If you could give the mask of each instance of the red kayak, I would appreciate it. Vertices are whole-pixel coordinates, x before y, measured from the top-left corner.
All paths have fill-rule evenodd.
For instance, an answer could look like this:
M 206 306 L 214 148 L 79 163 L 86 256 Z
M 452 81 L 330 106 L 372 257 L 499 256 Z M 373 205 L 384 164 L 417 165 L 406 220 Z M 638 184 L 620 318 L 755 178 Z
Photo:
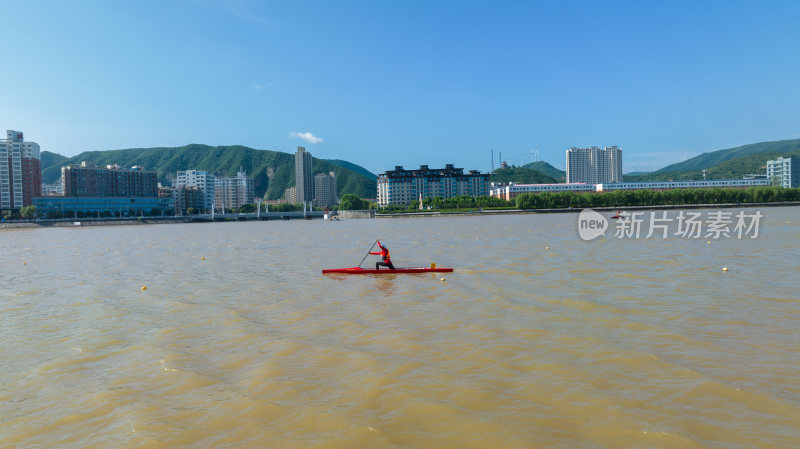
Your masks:
M 453 272 L 453 268 L 408 267 L 402 268 L 397 268 L 393 270 L 387 268 L 378 270 L 374 269 L 366 269 L 358 267 L 354 267 L 350 268 L 342 268 L 322 270 L 322 274 L 406 274 L 429 273 L 434 273 Z

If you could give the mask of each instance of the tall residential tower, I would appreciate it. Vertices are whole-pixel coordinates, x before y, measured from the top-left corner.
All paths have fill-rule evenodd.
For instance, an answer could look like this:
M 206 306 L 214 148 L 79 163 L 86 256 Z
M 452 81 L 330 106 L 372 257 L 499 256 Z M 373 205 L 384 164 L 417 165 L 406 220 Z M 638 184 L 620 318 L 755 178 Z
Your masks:
M 32 205 L 34 197 L 41 196 L 40 146 L 36 143 L 24 141 L 22 132 L 11 130 L 7 130 L 7 140 L 0 139 L 0 209 L 19 209 L 24 206 Z
M 566 183 L 577 183 L 598 184 L 622 182 L 623 178 L 622 169 L 622 149 L 616 146 L 601 148 L 597 147 L 583 148 L 571 148 L 566 151 Z
M 314 188 L 313 183 L 314 179 L 312 173 L 312 157 L 310 153 L 306 151 L 304 147 L 298 145 L 295 155 L 296 198 L 296 202 L 312 202 L 314 198 Z

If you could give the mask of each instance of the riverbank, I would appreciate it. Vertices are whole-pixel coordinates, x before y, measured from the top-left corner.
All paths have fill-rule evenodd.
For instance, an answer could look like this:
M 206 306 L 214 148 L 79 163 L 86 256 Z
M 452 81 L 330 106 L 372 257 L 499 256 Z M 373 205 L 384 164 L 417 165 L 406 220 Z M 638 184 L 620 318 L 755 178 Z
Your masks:
M 123 219 L 115 218 L 54 219 L 38 220 L 25 220 L 0 222 L 0 229 L 32 228 L 53 227 L 83 227 L 140 225 L 155 224 L 198 223 L 223 222 L 264 221 L 307 219 L 323 219 L 323 213 L 314 211 L 305 215 L 301 212 L 289 212 L 258 216 L 254 214 L 230 214 L 224 218 L 218 215 L 213 219 L 210 215 L 204 216 L 189 216 L 134 218 L 127 218 Z
M 462 212 L 454 211 L 444 211 L 405 212 L 384 214 L 376 213 L 375 218 L 397 218 L 420 217 L 447 217 L 465 215 L 473 216 L 486 215 L 540 214 L 565 213 L 579 213 L 584 208 L 553 208 L 551 209 L 518 209 L 496 210 L 471 210 Z M 635 211 L 658 210 L 691 209 L 716 209 L 739 208 L 772 207 L 800 206 L 800 201 L 792 202 L 737 203 L 707 204 L 658 205 L 620 207 L 603 207 L 591 208 L 596 211 Z
M 107 219 L 57 220 L 35 221 L 12 221 L 0 223 L 0 230 L 7 229 L 53 227 L 71 227 L 118 226 L 158 224 L 225 222 L 241 222 L 237 219 L 213 220 L 207 220 L 184 217 L 129 219 L 121 220 Z M 343 220 L 356 219 L 430 217 L 475 216 L 502 215 L 577 213 L 583 208 L 553 208 L 551 209 L 524 209 L 490 210 L 444 211 L 402 212 L 387 214 L 374 211 L 340 211 L 337 219 Z M 601 212 L 663 210 L 686 209 L 714 209 L 800 206 L 800 201 L 789 202 L 742 203 L 663 205 L 635 206 L 621 208 L 617 207 L 600 207 L 591 209 Z M 267 217 L 261 216 L 259 221 L 285 220 L 290 218 L 284 215 Z M 299 216 L 291 219 L 313 218 Z M 322 217 L 313 216 L 316 220 Z

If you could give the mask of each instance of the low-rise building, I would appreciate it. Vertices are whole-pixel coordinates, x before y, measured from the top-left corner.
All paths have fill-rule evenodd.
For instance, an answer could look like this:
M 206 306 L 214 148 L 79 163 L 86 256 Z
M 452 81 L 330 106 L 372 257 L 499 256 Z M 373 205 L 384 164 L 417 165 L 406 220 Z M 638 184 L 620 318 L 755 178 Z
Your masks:
M 46 196 L 33 198 L 33 204 L 36 208 L 37 214 L 45 218 L 59 218 L 69 216 L 71 213 L 88 217 L 124 217 L 173 215 L 174 205 L 172 198 L 146 197 L 90 197 Z
M 756 186 L 770 186 L 769 180 L 762 178 L 760 179 L 720 180 L 696 181 L 678 181 L 672 182 L 664 181 L 599 184 L 573 183 L 547 184 L 522 184 L 510 183 L 506 185 L 497 185 L 492 187 L 490 195 L 499 198 L 509 201 L 524 193 L 561 192 L 568 191 L 581 193 L 586 192 L 599 192 L 621 190 L 642 190 L 646 189 L 655 190 L 683 189 L 694 188 L 742 188 Z
M 284 197 L 284 201 L 289 204 L 293 204 L 297 203 L 296 187 L 290 187 L 285 190 Z

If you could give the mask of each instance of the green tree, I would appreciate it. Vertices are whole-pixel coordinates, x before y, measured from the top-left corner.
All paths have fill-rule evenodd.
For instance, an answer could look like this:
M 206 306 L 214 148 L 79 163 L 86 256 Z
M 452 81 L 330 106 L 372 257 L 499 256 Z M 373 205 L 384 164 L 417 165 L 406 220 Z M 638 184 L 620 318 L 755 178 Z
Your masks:
M 345 194 L 341 199 L 339 206 L 340 210 L 365 210 L 369 208 L 369 203 L 363 200 L 354 194 Z
M 26 219 L 30 219 L 34 217 L 35 216 L 36 210 L 35 206 L 29 205 L 30 206 L 25 206 L 20 209 L 20 213 L 22 217 Z
M 255 213 L 257 208 L 255 204 L 243 204 L 238 210 L 239 213 Z

